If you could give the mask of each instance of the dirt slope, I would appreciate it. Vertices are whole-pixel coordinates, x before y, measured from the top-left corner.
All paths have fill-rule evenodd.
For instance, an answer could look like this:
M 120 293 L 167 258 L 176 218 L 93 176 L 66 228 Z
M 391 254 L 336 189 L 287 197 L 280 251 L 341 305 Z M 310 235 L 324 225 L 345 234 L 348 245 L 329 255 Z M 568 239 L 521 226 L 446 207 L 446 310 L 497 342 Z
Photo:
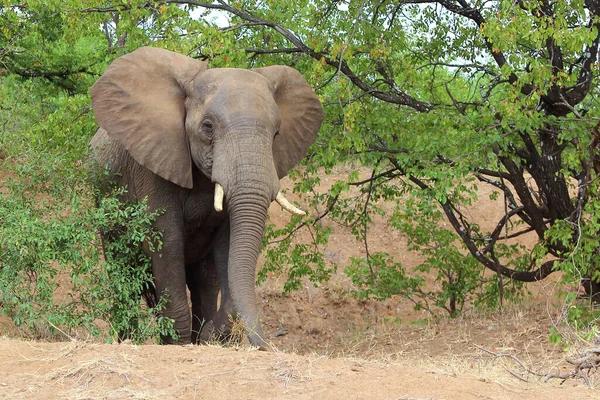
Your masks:
M 459 377 L 435 367 L 415 367 L 400 363 L 381 363 L 277 353 L 266 353 L 245 349 L 228 349 L 206 346 L 166 346 L 100 345 L 81 342 L 66 343 L 37 343 L 0 338 L 0 397 L 19 399 L 60 398 L 86 399 L 90 398 L 197 399 L 279 399 L 283 398 L 304 399 L 446 399 L 469 400 L 494 399 L 598 399 L 600 392 L 581 387 L 532 384 L 513 382 L 490 381 L 467 374 Z

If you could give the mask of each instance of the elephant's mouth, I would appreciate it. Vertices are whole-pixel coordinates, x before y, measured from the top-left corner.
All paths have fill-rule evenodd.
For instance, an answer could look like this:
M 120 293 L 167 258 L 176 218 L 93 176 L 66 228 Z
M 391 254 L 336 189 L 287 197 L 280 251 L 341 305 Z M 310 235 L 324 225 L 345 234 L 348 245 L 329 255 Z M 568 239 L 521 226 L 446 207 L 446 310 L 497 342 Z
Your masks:
M 302 216 L 306 215 L 306 212 L 293 205 L 290 201 L 286 199 L 280 189 L 277 194 L 275 200 L 282 208 L 289 212 L 293 214 Z M 214 200 L 214 207 L 217 212 L 221 212 L 223 209 L 224 189 L 219 183 L 215 183 Z

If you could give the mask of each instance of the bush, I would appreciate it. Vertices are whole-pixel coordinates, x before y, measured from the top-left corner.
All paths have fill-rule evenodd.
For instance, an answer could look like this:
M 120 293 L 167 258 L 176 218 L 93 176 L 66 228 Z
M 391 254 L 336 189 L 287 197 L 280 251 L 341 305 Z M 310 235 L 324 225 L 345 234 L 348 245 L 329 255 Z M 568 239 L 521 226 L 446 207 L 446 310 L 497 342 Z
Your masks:
M 80 206 L 91 199 L 74 196 L 71 201 L 78 206 L 64 209 L 52 203 L 53 198 L 41 206 L 35 201 L 23 202 L 23 189 L 27 186 L 19 182 L 9 185 L 9 193 L 0 195 L 0 212 L 2 219 L 0 230 L 0 311 L 12 318 L 16 325 L 35 336 L 58 330 L 72 334 L 81 330 L 108 340 L 128 338 L 136 342 L 143 342 L 150 338 L 169 333 L 172 326 L 171 321 L 162 318 L 154 319 L 164 304 L 159 304 L 153 308 L 145 308 L 141 302 L 142 293 L 152 289 L 153 284 L 149 259 L 142 249 L 142 243 L 153 243 L 156 250 L 160 250 L 160 235 L 151 225 L 157 213 L 148 213 L 146 203 L 126 204 L 113 197 L 100 198 L 98 206 Z M 105 258 L 98 231 L 113 239 L 104 242 Z
M 118 201 L 119 191 L 102 198 L 90 184 L 85 163 L 87 143 L 96 126 L 89 112 L 87 96 L 55 98 L 50 115 L 38 114 L 35 121 L 32 113 L 28 113 L 30 123 L 4 131 L 6 158 L 1 161 L 0 188 L 0 313 L 8 316 L 27 334 L 38 337 L 56 335 L 59 331 L 68 335 L 91 336 L 110 341 L 128 338 L 137 342 L 174 333 L 171 320 L 157 316 L 164 304 L 149 308 L 142 304 L 141 295 L 153 286 L 149 259 L 142 250 L 142 243 L 148 243 L 160 250 L 160 234 L 154 230 L 152 223 L 157 214 L 148 212 L 146 203 L 128 204 Z M 104 243 L 106 258 L 99 232 L 113 239 Z

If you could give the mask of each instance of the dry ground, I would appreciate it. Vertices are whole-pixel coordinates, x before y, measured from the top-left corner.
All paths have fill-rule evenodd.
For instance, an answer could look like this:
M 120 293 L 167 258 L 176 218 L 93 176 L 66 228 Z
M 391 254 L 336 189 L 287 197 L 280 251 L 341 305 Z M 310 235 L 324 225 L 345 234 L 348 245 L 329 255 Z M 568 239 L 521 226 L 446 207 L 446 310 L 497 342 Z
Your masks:
M 564 349 L 548 342 L 549 331 L 561 311 L 561 302 L 555 295 L 555 287 L 551 280 L 529 287 L 534 295 L 522 304 L 507 307 L 502 313 L 468 312 L 455 320 L 427 321 L 426 313 L 414 311 L 409 301 L 397 299 L 384 302 L 358 301 L 342 294 L 351 285 L 340 271 L 328 284 L 318 288 L 309 284 L 301 291 L 284 298 L 280 295 L 284 277 L 275 275 L 258 289 L 258 297 L 263 313 L 263 325 L 276 351 L 267 353 L 251 350 L 244 342 L 238 347 L 199 346 L 105 345 L 82 339 L 57 342 L 24 340 L 8 321 L 0 319 L 0 398 L 15 399 L 133 399 L 280 399 L 581 399 L 599 399 L 600 394 L 597 374 L 592 376 L 592 390 L 581 380 L 561 381 L 555 378 L 545 383 L 542 375 L 549 373 L 564 373 L 573 369 L 564 360 L 569 355 Z M 397 232 L 382 221 L 377 221 L 372 231 L 372 250 L 383 249 L 394 254 L 406 265 L 416 265 L 421 257 L 406 251 L 406 242 Z M 350 256 L 361 254 L 361 250 L 347 233 L 337 226 L 325 253 L 329 261 L 339 263 L 342 271 Z M 483 191 L 481 199 L 470 213 L 485 223 L 495 224 L 503 208 L 491 202 Z M 281 224 L 288 218 L 274 205 L 271 210 L 271 220 Z M 322 178 L 325 187 L 332 182 L 336 176 Z
M 40 343 L 4 339 L 0 341 L 0 397 L 22 399 L 59 398 L 88 399 L 138 398 L 151 399 L 274 399 L 284 398 L 305 399 L 459 399 L 463 400 L 502 399 L 598 399 L 598 392 L 568 383 L 562 386 L 557 384 L 525 383 L 511 378 L 489 362 L 483 365 L 473 361 L 472 365 L 460 365 L 455 361 L 446 364 L 438 360 L 430 360 L 428 366 L 413 357 L 393 362 L 332 358 L 317 355 L 307 356 L 284 353 L 266 353 L 245 349 L 228 349 L 203 346 L 168 347 L 153 345 L 138 346 L 126 345 L 103 345 L 80 342 L 66 343 Z

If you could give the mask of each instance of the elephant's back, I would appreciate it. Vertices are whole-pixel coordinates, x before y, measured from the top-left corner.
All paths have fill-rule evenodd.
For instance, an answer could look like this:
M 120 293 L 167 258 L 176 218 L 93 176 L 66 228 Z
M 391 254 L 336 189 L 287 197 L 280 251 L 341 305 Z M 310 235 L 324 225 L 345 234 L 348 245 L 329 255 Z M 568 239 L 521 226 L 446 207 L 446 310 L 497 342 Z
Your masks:
M 161 198 L 166 198 L 165 191 L 171 195 L 175 195 L 183 190 L 176 185 L 163 179 L 136 161 L 118 141 L 112 138 L 105 129 L 99 128 L 89 143 L 90 151 L 90 160 L 96 175 L 95 185 L 101 188 L 101 192 L 107 193 L 115 186 L 125 186 L 127 191 L 124 197 L 136 201 L 145 197 L 149 197 L 151 209 L 161 208 L 161 203 Z
M 124 180 L 130 180 L 131 173 L 130 169 L 135 166 L 136 163 L 123 146 L 111 138 L 105 129 L 99 128 L 89 143 L 90 151 L 90 160 L 93 182 L 97 187 L 101 188 L 101 192 L 108 192 L 115 184 L 119 186 L 125 185 L 130 186 L 135 186 L 131 183 Z
M 89 142 L 91 153 L 91 157 L 96 163 L 112 172 L 120 172 L 125 166 L 128 157 L 130 157 L 125 148 L 119 144 L 116 140 L 112 140 L 106 130 L 100 127 Z

